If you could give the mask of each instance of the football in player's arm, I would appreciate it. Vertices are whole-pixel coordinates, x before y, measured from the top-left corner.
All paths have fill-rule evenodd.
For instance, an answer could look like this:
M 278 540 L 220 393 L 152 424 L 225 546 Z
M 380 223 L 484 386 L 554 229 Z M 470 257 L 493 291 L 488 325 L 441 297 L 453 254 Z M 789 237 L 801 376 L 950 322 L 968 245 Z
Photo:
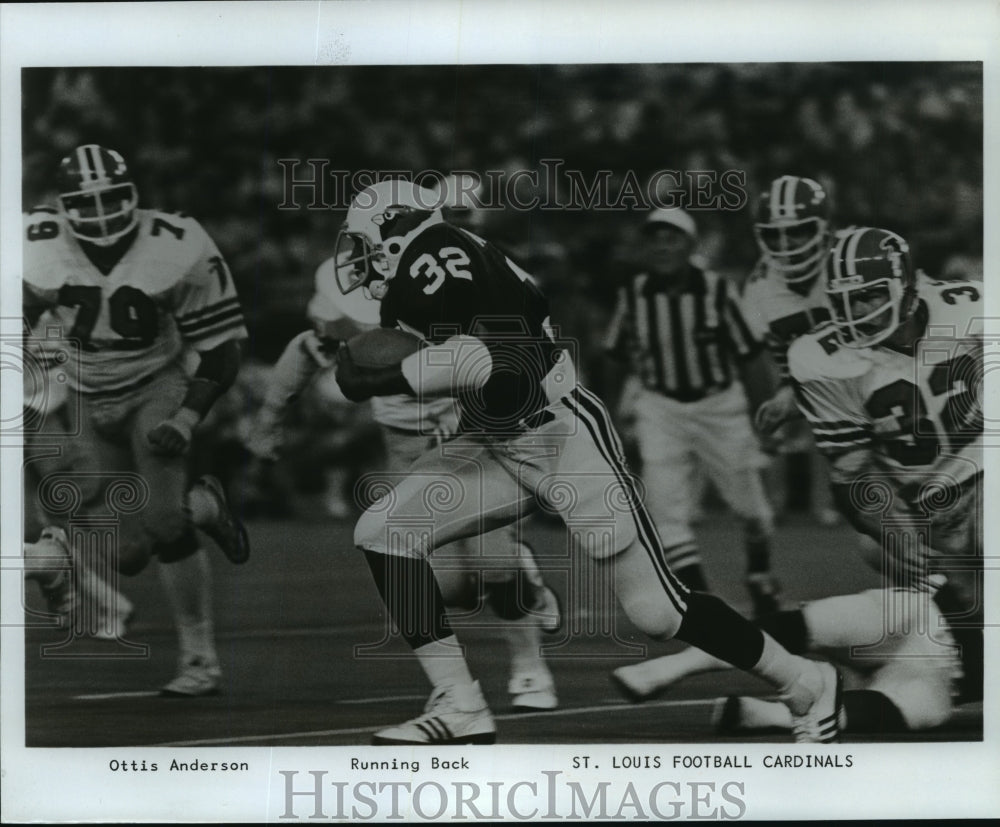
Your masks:
M 441 592 L 426 557 L 438 546 L 488 528 L 508 524 L 539 503 L 570 520 L 570 511 L 614 521 L 606 542 L 584 544 L 595 571 L 605 570 L 627 615 L 645 632 L 660 640 L 678 636 L 766 679 L 781 692 L 795 715 L 797 740 L 827 743 L 838 736 L 840 681 L 834 668 L 793 656 L 715 596 L 687 590 L 665 564 L 661 543 L 624 462 L 621 445 L 603 402 L 577 383 L 570 358 L 549 327 L 547 300 L 491 243 L 444 223 L 433 195 L 405 182 L 387 180 L 356 195 L 337 243 L 338 276 L 345 293 L 362 289 L 381 302 L 380 324 L 414 329 L 431 344 L 406 357 L 398 367 L 362 371 L 343 348 L 338 352 L 338 380 L 346 396 L 358 399 L 402 392 L 456 396 L 462 405 L 462 428 L 447 452 L 430 452 L 419 459 L 393 489 L 393 515 L 401 522 L 427 511 L 428 486 L 445 480 L 461 494 L 451 511 L 432 511 L 434 527 L 419 536 L 388 524 L 383 501 L 368 508 L 355 526 L 354 544 L 366 557 L 377 591 L 434 689 L 422 715 L 376 733 L 375 742 L 400 744 L 493 743 L 496 730 L 491 712 L 450 627 Z M 552 484 L 572 490 L 576 496 L 556 496 Z M 609 501 L 628 505 L 609 509 Z

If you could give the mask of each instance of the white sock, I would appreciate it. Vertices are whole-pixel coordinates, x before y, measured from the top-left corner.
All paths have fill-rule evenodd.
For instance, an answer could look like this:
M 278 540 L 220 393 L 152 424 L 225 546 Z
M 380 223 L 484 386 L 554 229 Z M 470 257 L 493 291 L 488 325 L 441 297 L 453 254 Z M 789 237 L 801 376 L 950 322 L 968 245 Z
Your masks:
M 791 729 L 793 724 L 792 713 L 784 703 L 764 700 L 752 697 L 741 697 L 739 728 L 760 729 L 772 728 Z
M 448 685 L 473 683 L 473 679 L 466 663 L 463 650 L 454 634 L 445 639 L 433 641 L 413 650 L 430 683 L 436 688 Z
M 157 567 L 173 613 L 178 634 L 181 662 L 196 657 L 213 666 L 217 663 L 211 610 L 211 571 L 206 552 L 200 548 L 195 554 L 178 561 L 166 564 L 160 563 Z
M 764 639 L 764 647 L 760 660 L 750 671 L 766 680 L 778 689 L 783 699 L 794 714 L 800 715 L 806 712 L 822 691 L 822 676 L 816 664 L 809 660 L 789 653 L 767 633 L 763 633 Z
M 541 642 L 538 624 L 533 617 L 527 616 L 516 620 L 507 622 L 503 625 L 503 635 L 507 642 L 510 654 L 511 662 L 510 671 L 511 675 L 518 675 L 537 671 L 544 668 L 544 664 L 540 650 Z
M 675 654 L 663 656 L 640 665 L 654 681 L 657 689 L 666 688 L 686 677 L 708 671 L 717 671 L 733 669 L 731 665 L 724 661 L 712 656 L 700 649 L 692 646 Z

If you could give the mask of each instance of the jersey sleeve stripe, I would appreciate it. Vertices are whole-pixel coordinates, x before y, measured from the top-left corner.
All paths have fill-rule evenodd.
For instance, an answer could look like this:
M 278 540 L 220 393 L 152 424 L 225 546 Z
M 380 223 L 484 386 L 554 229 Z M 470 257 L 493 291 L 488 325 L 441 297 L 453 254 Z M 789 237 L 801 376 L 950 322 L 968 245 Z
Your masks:
M 191 343 L 205 340 L 233 330 L 242 330 L 246 335 L 246 331 L 242 315 L 227 322 L 200 331 L 194 334 L 183 334 L 185 341 Z
M 239 307 L 239 301 L 237 297 L 233 296 L 225 299 L 201 309 L 177 316 L 177 320 L 179 324 L 183 324 L 194 321 L 217 312 L 225 308 L 235 307 Z
M 220 311 L 214 315 L 190 322 L 182 322 L 178 321 L 178 328 L 186 335 L 195 333 L 205 328 L 210 327 L 220 322 L 234 318 L 242 319 L 242 309 L 237 305 Z
M 810 418 L 811 427 L 815 430 L 828 431 L 857 430 L 863 430 L 857 421 L 843 420 L 823 420 Z

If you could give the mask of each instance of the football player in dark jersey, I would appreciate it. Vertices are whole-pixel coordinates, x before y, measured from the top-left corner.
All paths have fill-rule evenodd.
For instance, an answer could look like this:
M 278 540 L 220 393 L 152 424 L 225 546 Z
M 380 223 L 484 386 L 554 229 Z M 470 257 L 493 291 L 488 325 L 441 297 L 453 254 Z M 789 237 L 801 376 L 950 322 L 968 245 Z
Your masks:
M 365 189 L 355 197 L 337 241 L 338 281 L 343 292 L 362 289 L 381 302 L 381 326 L 402 328 L 423 337 L 428 344 L 394 365 L 360 369 L 345 347 L 338 352 L 337 380 L 346 396 L 356 401 L 394 393 L 455 396 L 462 404 L 461 436 L 415 461 L 404 479 L 366 510 L 356 525 L 354 543 L 363 551 L 388 610 L 434 688 L 422 716 L 376 733 L 375 743 L 428 744 L 491 743 L 496 739 L 493 718 L 450 628 L 444 604 L 427 558 L 435 547 L 509 523 L 538 506 L 561 516 L 569 528 L 575 566 L 591 564 L 594 576 L 610 582 L 629 619 L 656 640 L 677 637 L 772 683 L 792 710 L 797 741 L 829 742 L 839 734 L 840 674 L 831 666 L 794 656 L 719 599 L 684 587 L 664 563 L 661 544 L 624 459 L 621 444 L 602 401 L 577 383 L 572 359 L 549 325 L 548 302 L 523 271 L 484 239 L 444 222 L 433 193 L 405 181 L 390 180 Z

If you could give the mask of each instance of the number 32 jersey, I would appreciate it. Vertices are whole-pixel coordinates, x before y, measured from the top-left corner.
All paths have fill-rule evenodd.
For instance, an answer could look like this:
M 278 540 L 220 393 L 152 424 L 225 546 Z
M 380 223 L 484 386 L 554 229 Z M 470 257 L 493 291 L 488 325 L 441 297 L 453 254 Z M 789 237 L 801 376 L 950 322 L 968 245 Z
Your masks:
M 963 282 L 940 282 L 927 280 L 920 282 L 918 312 L 926 317 L 925 331 L 912 356 L 884 347 L 854 349 L 841 346 L 830 323 L 796 340 L 789 352 L 789 368 L 797 390 L 800 407 L 811 425 L 819 449 L 832 458 L 857 449 L 874 451 L 878 467 L 888 472 L 948 472 L 961 481 L 971 477 L 981 465 L 982 413 L 982 335 L 984 311 L 980 285 Z
M 213 241 L 196 220 L 189 217 L 139 209 L 136 240 L 105 276 L 90 260 L 75 239 L 62 216 L 47 208 L 25 215 L 24 268 L 24 308 L 47 309 L 64 336 L 79 343 L 81 364 L 79 373 L 70 372 L 82 393 L 125 391 L 178 359 L 185 345 L 205 352 L 228 340 L 247 337 L 239 301 L 228 269 Z
M 435 345 L 458 334 L 476 337 L 488 348 L 491 358 L 491 374 L 482 389 L 457 393 L 462 412 L 460 429 L 466 432 L 496 433 L 509 432 L 553 402 L 561 395 L 556 386 L 572 389 L 576 375 L 563 345 L 556 342 L 549 325 L 549 304 L 528 275 L 491 244 L 468 232 L 442 222 L 426 228 L 406 249 L 381 305 L 381 326 L 409 328 Z

